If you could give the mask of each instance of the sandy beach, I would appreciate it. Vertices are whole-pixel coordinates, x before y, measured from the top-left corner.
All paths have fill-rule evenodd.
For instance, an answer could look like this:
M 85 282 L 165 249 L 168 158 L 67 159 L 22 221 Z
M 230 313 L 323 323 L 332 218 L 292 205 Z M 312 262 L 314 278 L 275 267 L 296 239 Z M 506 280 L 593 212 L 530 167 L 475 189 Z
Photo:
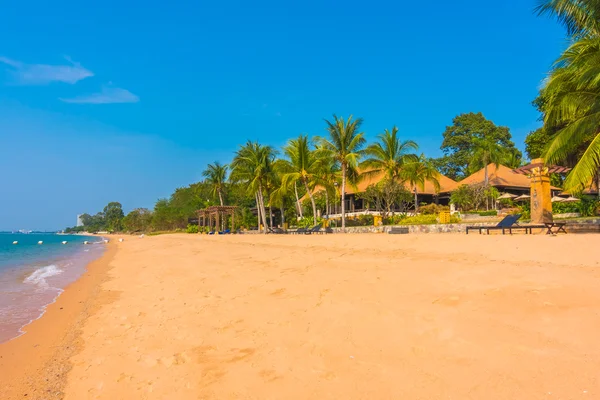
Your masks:
M 600 329 L 600 261 L 594 251 L 597 235 L 533 236 L 426 235 L 208 236 L 182 234 L 140 238 L 127 236 L 123 243 L 112 242 L 105 256 L 91 265 L 88 272 L 64 292 L 42 318 L 28 326 L 25 335 L 0 346 L 0 399 L 411 399 L 580 399 L 600 397 L 598 333 Z

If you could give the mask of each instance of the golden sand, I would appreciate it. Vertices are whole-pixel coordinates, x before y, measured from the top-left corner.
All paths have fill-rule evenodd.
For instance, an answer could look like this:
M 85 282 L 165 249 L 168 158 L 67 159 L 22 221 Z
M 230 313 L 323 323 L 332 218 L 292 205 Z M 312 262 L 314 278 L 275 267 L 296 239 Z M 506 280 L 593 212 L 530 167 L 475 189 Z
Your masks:
M 432 235 L 206 236 L 181 234 L 141 238 L 127 236 L 125 242 L 112 244 L 118 249 L 90 268 L 99 276 L 94 282 L 88 275 L 68 288 L 46 315 L 30 326 L 26 335 L 0 346 L 0 389 L 7 392 L 1 399 L 44 398 L 48 367 L 67 371 L 54 381 L 55 398 L 82 399 L 566 399 L 600 398 L 600 345 L 600 261 L 595 250 L 597 235 L 527 236 Z M 43 323 L 61 328 L 60 340 L 45 337 Z M 86 293 L 79 298 L 73 294 L 88 278 Z M 58 307 L 74 311 L 60 323 Z M 69 357 L 57 358 L 39 356 L 64 351 Z M 70 354 L 63 346 L 76 347 Z M 94 286 L 103 289 L 94 296 Z

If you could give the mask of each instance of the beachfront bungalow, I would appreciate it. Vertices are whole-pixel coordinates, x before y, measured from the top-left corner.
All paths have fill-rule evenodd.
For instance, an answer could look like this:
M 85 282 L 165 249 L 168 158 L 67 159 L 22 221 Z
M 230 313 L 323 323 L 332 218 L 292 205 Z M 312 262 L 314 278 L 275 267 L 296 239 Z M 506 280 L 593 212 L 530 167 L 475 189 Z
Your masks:
M 517 196 L 530 194 L 530 178 L 525 175 L 516 173 L 510 168 L 501 164 L 497 166 L 492 163 L 488 165 L 488 179 L 489 185 L 495 187 L 500 193 L 510 193 Z M 450 192 L 454 190 L 463 185 L 483 185 L 485 182 L 485 168 L 478 171 L 458 182 L 455 182 L 454 186 L 449 188 Z M 551 188 L 553 195 L 559 193 L 561 189 L 553 186 Z
M 345 198 L 346 204 L 345 206 L 347 215 L 360 215 L 374 212 L 375 210 L 368 207 L 365 200 L 361 199 L 359 194 L 365 192 L 370 185 L 378 183 L 384 179 L 385 175 L 383 172 L 374 176 L 364 178 L 354 187 L 351 185 L 347 185 Z M 417 194 L 419 203 L 432 203 L 444 205 L 448 205 L 450 196 L 450 188 L 456 188 L 456 182 L 445 176 L 440 174 L 438 178 L 440 185 L 440 190 L 437 192 L 434 186 L 431 182 L 425 182 L 424 188 L 417 187 Z M 341 217 L 341 204 L 334 205 L 332 204 L 325 214 L 333 218 Z M 407 183 L 405 183 L 406 189 L 414 194 L 414 189 Z

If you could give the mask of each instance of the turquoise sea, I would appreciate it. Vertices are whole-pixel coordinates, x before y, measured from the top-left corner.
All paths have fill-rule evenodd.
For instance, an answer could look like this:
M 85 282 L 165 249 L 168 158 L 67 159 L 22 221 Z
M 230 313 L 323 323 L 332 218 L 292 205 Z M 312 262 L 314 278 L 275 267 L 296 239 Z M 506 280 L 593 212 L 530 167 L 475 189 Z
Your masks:
M 47 305 L 53 302 L 68 284 L 76 280 L 85 270 L 87 264 L 101 255 L 105 248 L 102 238 L 76 235 L 38 234 L 0 234 L 0 343 L 11 339 L 20 335 L 22 327 L 42 315 Z M 85 246 L 84 241 L 90 242 Z

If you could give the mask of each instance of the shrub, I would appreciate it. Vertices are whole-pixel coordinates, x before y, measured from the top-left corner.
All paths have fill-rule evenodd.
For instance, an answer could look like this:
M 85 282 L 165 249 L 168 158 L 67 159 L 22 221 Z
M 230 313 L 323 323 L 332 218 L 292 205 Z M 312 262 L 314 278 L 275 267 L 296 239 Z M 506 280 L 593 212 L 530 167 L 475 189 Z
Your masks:
M 427 204 L 429 205 L 420 206 L 419 209 L 419 213 L 425 215 L 436 215 L 443 211 L 449 211 L 451 207 L 447 206 L 440 205 L 434 204 Z
M 407 217 L 399 221 L 398 225 L 419 225 L 436 224 L 438 223 L 436 215 L 419 215 L 415 216 Z
M 481 216 L 495 216 L 497 215 L 497 211 L 495 210 L 490 210 L 488 211 L 481 211 L 478 213 L 480 217 Z
M 199 229 L 198 225 L 192 224 L 188 224 L 186 231 L 186 232 L 191 234 L 200 232 L 199 231 Z

